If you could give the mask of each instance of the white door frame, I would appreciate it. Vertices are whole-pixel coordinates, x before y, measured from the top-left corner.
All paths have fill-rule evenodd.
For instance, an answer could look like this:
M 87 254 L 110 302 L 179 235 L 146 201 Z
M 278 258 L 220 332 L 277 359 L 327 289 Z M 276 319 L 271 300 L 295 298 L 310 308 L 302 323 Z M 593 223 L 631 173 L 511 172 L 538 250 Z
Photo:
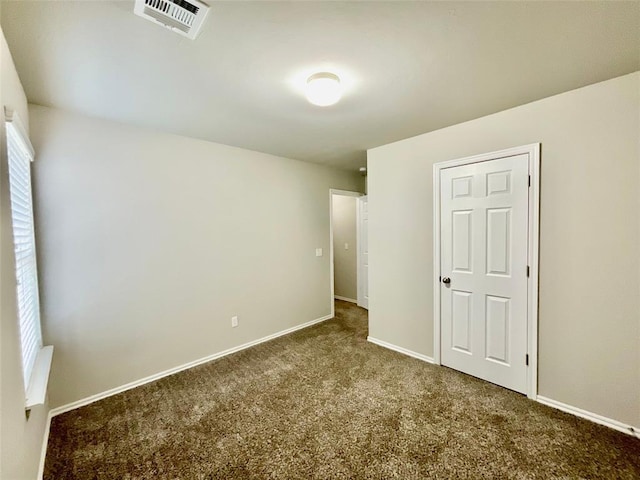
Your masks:
M 528 199 L 528 265 L 530 270 L 527 285 L 528 290 L 527 309 L 527 349 L 529 357 L 529 363 L 527 371 L 527 397 L 535 400 L 537 396 L 538 340 L 538 296 L 539 220 L 540 172 L 540 142 L 489 153 L 467 157 L 460 159 L 435 163 L 433 168 L 434 242 L 433 276 L 434 312 L 434 363 L 441 366 L 441 307 L 440 302 L 441 296 L 440 267 L 441 263 L 440 222 L 440 174 L 443 169 L 498 159 L 518 155 L 525 154 L 529 155 L 529 165 L 530 185 Z
M 334 269 L 333 224 L 333 204 L 332 199 L 334 195 L 357 197 L 364 196 L 359 192 L 335 189 L 330 189 L 329 194 L 329 199 L 330 227 L 329 231 L 330 235 L 329 240 L 330 264 L 330 275 L 331 307 L 331 316 L 335 317 L 335 288 Z M 359 248 L 360 240 L 359 212 L 356 207 L 356 215 L 357 243 L 356 248 Z M 356 274 L 359 278 L 359 269 Z

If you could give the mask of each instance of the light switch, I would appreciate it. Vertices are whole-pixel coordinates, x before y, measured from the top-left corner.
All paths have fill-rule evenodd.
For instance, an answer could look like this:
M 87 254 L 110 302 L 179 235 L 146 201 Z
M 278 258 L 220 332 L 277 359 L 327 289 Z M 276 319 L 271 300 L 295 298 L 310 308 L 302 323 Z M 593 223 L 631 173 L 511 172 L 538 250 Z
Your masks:
M 323 255 L 322 248 L 317 248 L 316 251 L 316 255 L 317 257 L 321 257 Z
M 349 244 L 347 243 L 344 244 L 344 249 L 347 250 L 349 249 Z

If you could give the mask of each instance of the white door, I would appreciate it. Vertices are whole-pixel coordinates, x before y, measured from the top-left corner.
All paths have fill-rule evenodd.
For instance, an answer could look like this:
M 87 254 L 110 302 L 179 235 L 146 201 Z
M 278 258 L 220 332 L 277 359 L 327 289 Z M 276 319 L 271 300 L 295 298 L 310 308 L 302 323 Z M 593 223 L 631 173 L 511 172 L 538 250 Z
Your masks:
M 441 361 L 444 365 L 522 393 L 527 393 L 527 283 L 529 156 L 525 154 L 443 169 L 440 174 L 441 264 Z
M 358 198 L 358 220 L 359 224 L 358 255 L 358 295 L 357 302 L 358 306 L 368 309 L 369 294 L 368 269 L 369 266 L 368 261 L 368 196 L 363 196 Z

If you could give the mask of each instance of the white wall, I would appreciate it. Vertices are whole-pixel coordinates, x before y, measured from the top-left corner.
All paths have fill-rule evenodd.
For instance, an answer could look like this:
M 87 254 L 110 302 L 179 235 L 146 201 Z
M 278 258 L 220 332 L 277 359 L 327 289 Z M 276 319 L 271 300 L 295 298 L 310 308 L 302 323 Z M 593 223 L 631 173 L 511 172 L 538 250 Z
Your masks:
M 357 198 L 352 196 L 332 195 L 334 254 L 334 292 L 336 296 L 357 300 L 357 237 L 356 218 Z M 345 244 L 349 246 L 345 250 Z
M 54 408 L 330 314 L 331 308 L 329 266 L 329 188 L 359 190 L 361 181 L 357 174 L 189 138 L 148 131 L 39 106 L 30 106 L 32 139 L 39 156 L 35 170 L 37 227 L 45 341 L 56 346 L 49 394 Z M 231 328 L 230 318 L 239 315 L 239 328 Z M 324 257 L 315 257 L 316 247 L 324 248 Z
M 539 328 L 539 394 L 632 425 L 640 426 L 640 157 L 640 73 L 631 74 L 458 125 L 374 149 L 368 152 L 370 247 L 370 336 L 428 356 L 433 355 L 432 168 L 434 163 L 536 142 L 542 142 Z
M 0 303 L 0 478 L 10 480 L 33 479 L 37 476 L 44 432 L 48 411 L 48 405 L 33 407 L 28 420 L 25 415 L 25 389 L 22 372 L 21 352 L 16 301 L 16 283 L 10 203 L 4 109 L 5 106 L 17 112 L 27 129 L 29 120 L 26 99 L 3 34 L 1 36 L 0 62 L 1 66 L 0 79 L 1 91 L 0 107 L 2 111 L 0 118 L 0 198 L 1 221 L 0 228 L 0 274 L 1 278 Z

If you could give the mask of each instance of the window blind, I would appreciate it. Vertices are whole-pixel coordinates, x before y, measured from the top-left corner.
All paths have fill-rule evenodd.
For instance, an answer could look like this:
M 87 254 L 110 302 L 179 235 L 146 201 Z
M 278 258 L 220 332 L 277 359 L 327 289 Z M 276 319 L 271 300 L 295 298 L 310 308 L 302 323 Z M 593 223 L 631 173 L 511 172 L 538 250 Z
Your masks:
M 30 149 L 22 138 L 18 128 L 7 122 L 7 138 L 11 210 L 16 266 L 17 288 L 17 300 L 24 380 L 27 390 L 36 358 L 42 346 L 36 261 L 30 163 L 33 157 Z

